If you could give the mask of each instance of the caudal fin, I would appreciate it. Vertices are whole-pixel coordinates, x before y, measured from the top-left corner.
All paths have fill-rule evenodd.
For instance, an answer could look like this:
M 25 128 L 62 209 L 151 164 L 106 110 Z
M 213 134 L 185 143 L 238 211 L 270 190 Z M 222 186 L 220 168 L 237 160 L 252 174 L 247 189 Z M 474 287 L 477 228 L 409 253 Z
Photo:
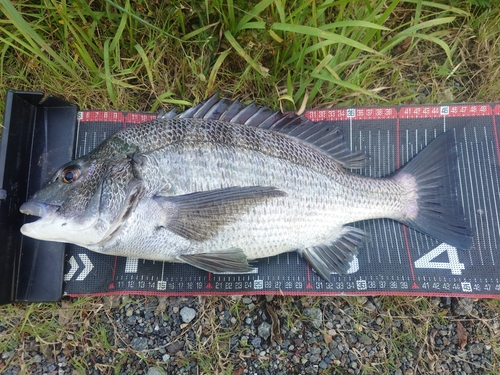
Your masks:
M 462 205 L 458 198 L 457 191 L 459 184 L 457 165 L 457 158 L 454 134 L 450 132 L 445 132 L 434 140 L 406 165 L 395 174 L 394 179 L 403 179 L 412 176 L 412 181 L 416 182 L 417 202 L 417 207 L 409 207 L 405 218 L 402 222 L 413 228 L 459 249 L 468 250 L 472 245 L 472 232 L 465 220 Z

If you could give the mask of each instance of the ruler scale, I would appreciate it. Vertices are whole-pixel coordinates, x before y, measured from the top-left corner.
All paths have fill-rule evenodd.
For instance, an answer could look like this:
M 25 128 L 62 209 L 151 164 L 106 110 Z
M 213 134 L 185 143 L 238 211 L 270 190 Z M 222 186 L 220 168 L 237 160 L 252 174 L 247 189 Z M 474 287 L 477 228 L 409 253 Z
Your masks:
M 297 295 L 374 294 L 432 295 L 499 297 L 500 292 L 500 222 L 498 207 L 500 203 L 500 183 L 499 179 L 500 147 L 497 125 L 500 119 L 500 105 L 472 104 L 467 105 L 421 106 L 319 110 L 311 110 L 305 114 L 313 121 L 325 120 L 341 129 L 348 145 L 354 150 L 361 150 L 370 156 L 369 164 L 359 172 L 364 175 L 378 177 L 388 175 L 410 160 L 438 135 L 445 131 L 453 131 L 456 137 L 460 180 L 457 192 L 474 233 L 473 248 L 469 251 L 460 251 L 389 219 L 369 220 L 353 224 L 369 233 L 371 238 L 361 249 L 346 275 L 333 274 L 329 283 L 319 277 L 300 256 L 293 252 L 253 262 L 258 272 L 244 275 L 223 274 L 218 276 L 187 265 L 101 255 L 73 245 L 66 245 L 66 255 L 64 293 L 68 295 L 123 293 L 170 295 L 229 294 L 293 294 Z M 76 156 L 84 155 L 110 135 L 123 128 L 155 118 L 156 114 L 146 114 L 94 111 L 85 111 L 79 113 Z

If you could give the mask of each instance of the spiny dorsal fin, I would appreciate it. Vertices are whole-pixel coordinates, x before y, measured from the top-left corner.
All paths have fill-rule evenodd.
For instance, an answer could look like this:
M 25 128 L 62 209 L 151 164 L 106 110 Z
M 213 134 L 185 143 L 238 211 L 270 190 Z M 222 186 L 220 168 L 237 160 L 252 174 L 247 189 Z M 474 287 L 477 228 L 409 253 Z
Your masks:
M 330 125 L 325 121 L 315 123 L 304 116 L 299 116 L 294 113 L 283 113 L 279 111 L 273 111 L 266 107 L 259 107 L 253 103 L 245 105 L 238 100 L 232 101 L 226 98 L 219 99 L 217 93 L 207 100 L 177 115 L 176 118 L 194 118 L 208 120 L 216 120 L 245 125 L 274 131 L 289 135 L 313 145 L 326 152 L 343 166 L 350 169 L 360 168 L 365 165 L 366 156 L 362 151 L 354 152 L 348 149 L 338 128 Z

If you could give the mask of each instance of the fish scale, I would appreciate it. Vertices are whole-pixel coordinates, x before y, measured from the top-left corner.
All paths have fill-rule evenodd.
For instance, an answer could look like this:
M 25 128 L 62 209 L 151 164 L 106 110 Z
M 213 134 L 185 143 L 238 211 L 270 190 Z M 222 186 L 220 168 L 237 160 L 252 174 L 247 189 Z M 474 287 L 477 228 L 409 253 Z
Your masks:
M 21 207 L 21 212 L 41 216 L 39 220 L 22 226 L 23 234 L 42 239 L 70 242 L 107 254 L 188 263 L 211 272 L 248 272 L 253 269 L 246 261 L 297 250 L 323 278 L 328 279 L 331 272 L 344 272 L 367 236 L 364 232 L 346 224 L 372 218 L 392 218 L 459 248 L 470 248 L 471 233 L 463 218 L 447 214 L 451 205 L 460 207 L 456 194 L 456 154 L 453 133 L 444 133 L 399 171 L 387 178 L 362 177 L 346 169 L 362 166 L 364 157 L 361 153 L 348 151 L 336 128 L 321 127 L 300 116 L 278 113 L 253 106 L 244 107 L 224 99 L 219 101 L 212 99 L 173 118 L 159 119 L 120 131 L 88 154 L 61 167 L 50 184 L 43 188 Z M 87 207 L 81 208 L 81 202 L 88 202 Z

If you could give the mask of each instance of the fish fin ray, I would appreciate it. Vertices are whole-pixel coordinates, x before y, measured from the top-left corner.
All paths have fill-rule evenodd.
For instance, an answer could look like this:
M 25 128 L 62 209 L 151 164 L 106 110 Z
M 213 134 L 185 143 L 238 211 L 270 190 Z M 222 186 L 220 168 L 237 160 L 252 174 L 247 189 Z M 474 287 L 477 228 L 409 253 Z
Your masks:
M 238 215 L 270 198 L 286 196 L 286 193 L 274 187 L 251 186 L 247 187 L 232 187 L 192 193 L 183 195 L 166 197 L 162 196 L 153 197 L 165 210 L 166 222 L 163 226 L 172 232 L 185 238 L 201 242 L 217 234 L 220 228 L 236 219 Z
M 417 212 L 407 209 L 401 222 L 419 231 L 457 248 L 465 250 L 472 247 L 472 232 L 466 220 L 463 208 L 460 203 L 457 191 L 459 184 L 458 165 L 455 138 L 453 132 L 449 131 L 440 135 L 397 172 L 393 178 L 402 179 L 406 173 L 414 177 L 417 187 Z
M 322 278 L 328 281 L 330 280 L 330 273 L 335 272 L 341 274 L 345 274 L 349 268 L 350 264 L 354 256 L 358 254 L 357 247 L 361 245 L 368 237 L 365 231 L 354 227 L 344 226 L 340 235 L 330 244 L 314 246 L 299 251 L 302 255 Z
M 196 254 L 180 255 L 177 259 L 196 267 L 212 273 L 222 273 L 226 272 L 235 273 L 247 273 L 252 271 L 255 269 L 249 265 L 247 257 L 241 249 L 237 248 L 233 248 L 227 250 Z
M 266 129 L 278 132 L 292 136 L 316 147 L 338 161 L 343 167 L 351 169 L 359 169 L 366 165 L 366 155 L 361 151 L 351 151 L 347 146 L 339 129 L 325 121 L 314 122 L 301 115 L 293 113 L 283 113 L 279 111 L 274 111 L 266 107 L 261 107 L 254 104 L 245 105 L 238 100 L 232 101 L 226 98 L 219 99 L 216 93 L 207 100 L 177 115 L 176 118 L 198 118 L 208 120 L 217 120 Z

